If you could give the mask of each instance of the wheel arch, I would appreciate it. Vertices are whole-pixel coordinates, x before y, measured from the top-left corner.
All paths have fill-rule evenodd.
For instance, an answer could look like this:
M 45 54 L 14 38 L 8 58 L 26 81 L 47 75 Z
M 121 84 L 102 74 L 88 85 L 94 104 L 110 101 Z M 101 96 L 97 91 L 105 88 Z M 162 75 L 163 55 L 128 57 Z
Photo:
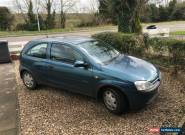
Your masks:
M 32 73 L 32 72 L 27 69 L 24 68 L 20 70 L 20 77 L 22 78 L 24 76 L 22 76 L 24 72 L 27 72 L 33 75 L 34 79 L 35 77 Z
M 124 90 L 117 86 L 106 84 L 108 85 L 104 85 L 100 87 L 99 88 L 97 94 L 97 100 L 102 100 L 103 92 L 104 92 L 106 88 L 111 88 L 122 93 L 126 100 L 126 101 L 129 109 L 130 105 L 129 101 L 128 96 Z
M 28 70 L 24 69 L 23 68 L 20 72 L 20 77 L 22 78 L 23 77 L 23 73 L 26 72 L 30 72 Z

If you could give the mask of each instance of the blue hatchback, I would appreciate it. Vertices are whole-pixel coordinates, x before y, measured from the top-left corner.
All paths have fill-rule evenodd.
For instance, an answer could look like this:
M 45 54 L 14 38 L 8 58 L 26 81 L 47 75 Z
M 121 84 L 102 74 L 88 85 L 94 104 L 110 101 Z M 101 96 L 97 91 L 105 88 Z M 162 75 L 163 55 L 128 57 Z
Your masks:
M 50 38 L 35 40 L 32 41 L 27 44 L 22 51 L 20 57 L 20 75 L 26 87 L 32 90 L 36 88 L 36 86 L 40 84 L 49 85 L 85 95 L 98 99 L 102 99 L 107 109 L 111 112 L 119 115 L 129 109 L 133 110 L 138 109 L 152 102 L 158 96 L 158 89 L 161 79 L 159 70 L 153 65 L 143 60 L 122 54 L 111 46 L 101 41 L 92 38 L 84 37 L 57 37 L 55 38 Z

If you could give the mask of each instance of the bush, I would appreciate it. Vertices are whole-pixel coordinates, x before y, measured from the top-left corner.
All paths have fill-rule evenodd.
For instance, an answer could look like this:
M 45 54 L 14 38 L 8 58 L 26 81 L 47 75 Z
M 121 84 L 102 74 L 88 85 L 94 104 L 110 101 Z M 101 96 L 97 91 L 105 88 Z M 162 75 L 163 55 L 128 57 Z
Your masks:
M 19 24 L 16 26 L 16 30 L 23 30 L 21 31 L 26 30 L 31 31 L 35 31 L 39 28 L 37 28 L 37 23 L 33 24 Z
M 123 53 L 137 56 L 141 56 L 143 53 L 143 49 L 141 49 L 145 47 L 144 40 L 143 36 L 140 36 L 132 34 L 113 33 L 101 33 L 99 34 L 93 35 L 93 37 L 101 40 L 110 44 Z
M 177 8 L 174 14 L 173 19 L 174 20 L 185 20 L 185 7 L 177 7 Z
M 111 22 L 107 19 L 102 18 L 102 16 L 100 14 L 96 13 L 94 14 L 90 14 L 87 16 L 81 16 L 80 19 L 81 20 L 79 24 L 78 23 L 77 27 L 89 27 L 101 25 L 108 24 Z
M 9 9 L 6 7 L 0 7 L 0 30 L 10 30 L 11 29 L 11 25 L 13 24 L 14 17 L 11 13 Z
M 185 68 L 185 41 L 181 40 L 178 40 L 169 38 L 165 39 L 159 38 L 152 38 L 154 39 L 149 39 L 147 43 L 150 48 L 152 48 L 154 51 L 155 53 L 156 51 L 159 56 L 164 56 L 168 57 L 168 59 L 171 64 L 176 66 L 177 67 Z
M 159 58 L 158 61 L 160 61 L 160 58 L 165 57 L 163 58 L 167 58 L 168 62 L 176 67 L 175 69 L 177 69 L 177 67 L 181 67 L 181 68 L 185 69 L 185 41 L 178 40 L 169 38 L 155 38 L 149 39 L 149 38 L 138 35 L 131 34 L 115 33 L 102 33 L 98 34 L 92 36 L 95 38 L 101 40 L 110 44 L 123 53 L 136 56 L 141 56 L 150 57 L 154 56 Z

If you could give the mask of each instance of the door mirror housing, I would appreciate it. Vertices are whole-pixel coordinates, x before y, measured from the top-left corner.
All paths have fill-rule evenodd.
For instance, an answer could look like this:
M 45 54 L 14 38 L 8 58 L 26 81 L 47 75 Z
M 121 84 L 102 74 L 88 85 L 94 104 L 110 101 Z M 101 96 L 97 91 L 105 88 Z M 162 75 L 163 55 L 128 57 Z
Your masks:
M 89 65 L 85 62 L 83 61 L 77 61 L 74 63 L 74 67 L 81 67 L 88 68 Z

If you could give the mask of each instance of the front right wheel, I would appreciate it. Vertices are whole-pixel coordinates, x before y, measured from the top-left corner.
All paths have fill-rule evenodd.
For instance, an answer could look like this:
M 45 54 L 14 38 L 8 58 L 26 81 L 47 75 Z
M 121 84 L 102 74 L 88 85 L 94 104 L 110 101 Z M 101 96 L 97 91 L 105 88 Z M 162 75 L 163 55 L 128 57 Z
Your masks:
M 124 95 L 119 91 L 115 89 L 111 88 L 106 88 L 103 93 L 103 101 L 106 108 L 112 113 L 119 115 L 123 113 L 127 110 L 128 106 L 127 101 Z

